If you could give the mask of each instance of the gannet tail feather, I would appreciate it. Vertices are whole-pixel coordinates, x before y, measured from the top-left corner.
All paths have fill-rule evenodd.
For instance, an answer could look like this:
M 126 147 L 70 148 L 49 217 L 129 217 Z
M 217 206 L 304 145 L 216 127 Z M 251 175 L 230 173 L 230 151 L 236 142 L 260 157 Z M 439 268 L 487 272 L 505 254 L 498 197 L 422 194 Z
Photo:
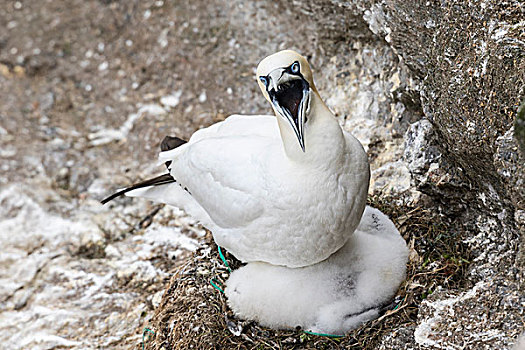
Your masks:
M 168 173 L 136 184 L 134 184 L 119 191 L 103 199 L 100 203 L 105 204 L 114 199 L 126 194 L 131 191 L 142 188 L 167 184 L 172 183 L 177 181 Z M 171 150 L 176 148 L 186 143 L 186 141 L 177 137 L 167 136 L 161 141 L 160 147 L 163 152 Z M 172 161 L 168 161 L 164 163 L 168 169 Z
M 139 197 L 151 200 L 158 203 L 162 203 L 177 207 L 182 209 L 199 221 L 205 226 L 210 228 L 215 226 L 209 215 L 192 196 L 187 189 L 183 187 L 176 181 L 168 182 L 164 183 L 160 181 L 155 185 L 147 186 L 135 188 L 125 193 L 126 196 L 133 197 Z
M 176 182 L 176 180 L 169 174 L 164 174 L 154 178 L 143 181 L 125 188 L 107 197 L 101 201 L 102 205 L 133 190 L 147 187 L 163 185 Z

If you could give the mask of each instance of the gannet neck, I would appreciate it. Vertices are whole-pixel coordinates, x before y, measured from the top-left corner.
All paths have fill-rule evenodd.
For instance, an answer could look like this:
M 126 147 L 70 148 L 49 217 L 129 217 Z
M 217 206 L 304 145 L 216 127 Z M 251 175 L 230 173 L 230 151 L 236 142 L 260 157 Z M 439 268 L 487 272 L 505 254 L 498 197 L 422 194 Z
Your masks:
M 340 157 L 344 151 L 345 139 L 341 128 L 336 118 L 322 100 L 314 86 L 310 91 L 310 100 L 308 109 L 306 113 L 306 120 L 304 131 L 305 151 L 302 150 L 293 131 L 284 119 L 279 116 L 276 111 L 276 115 L 286 156 L 292 161 L 303 162 L 317 166 L 328 165 Z

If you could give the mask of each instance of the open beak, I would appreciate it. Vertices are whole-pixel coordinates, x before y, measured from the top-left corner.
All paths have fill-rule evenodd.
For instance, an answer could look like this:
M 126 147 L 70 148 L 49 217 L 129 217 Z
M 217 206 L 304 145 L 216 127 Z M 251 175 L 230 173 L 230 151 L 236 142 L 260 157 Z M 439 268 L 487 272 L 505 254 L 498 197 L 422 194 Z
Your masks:
M 310 90 L 309 83 L 301 76 L 291 75 L 285 72 L 280 69 L 276 69 L 267 76 L 270 80 L 267 88 L 268 94 L 274 107 L 279 114 L 289 122 L 297 137 L 301 149 L 305 152 L 304 131 L 304 125 L 306 121 L 306 113 L 308 109 L 310 101 Z

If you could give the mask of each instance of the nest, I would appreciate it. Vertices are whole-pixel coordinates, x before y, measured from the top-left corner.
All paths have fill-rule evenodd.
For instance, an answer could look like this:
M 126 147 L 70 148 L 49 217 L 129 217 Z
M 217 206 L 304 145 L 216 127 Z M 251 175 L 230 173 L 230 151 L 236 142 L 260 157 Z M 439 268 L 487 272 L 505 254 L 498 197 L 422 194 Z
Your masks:
M 378 319 L 368 322 L 341 338 L 333 338 L 309 334 L 299 330 L 274 330 L 262 327 L 255 322 L 236 319 L 227 305 L 226 298 L 220 290 L 230 273 L 219 256 L 217 248 L 209 231 L 202 246 L 173 276 L 160 304 L 148 327 L 156 333 L 147 335 L 144 342 L 145 349 L 268 349 L 336 349 L 340 348 L 377 349 L 384 337 L 415 325 L 419 306 L 423 300 L 429 296 L 438 285 L 451 289 L 463 288 L 470 255 L 461 241 L 445 222 L 436 214 L 422 208 L 393 204 L 399 202 L 399 198 L 386 198 L 372 197 L 368 204 L 381 210 L 391 218 L 405 239 L 411 250 L 407 271 L 407 279 L 400 287 L 389 309 Z M 242 265 L 231 255 L 224 252 L 230 267 L 235 269 Z

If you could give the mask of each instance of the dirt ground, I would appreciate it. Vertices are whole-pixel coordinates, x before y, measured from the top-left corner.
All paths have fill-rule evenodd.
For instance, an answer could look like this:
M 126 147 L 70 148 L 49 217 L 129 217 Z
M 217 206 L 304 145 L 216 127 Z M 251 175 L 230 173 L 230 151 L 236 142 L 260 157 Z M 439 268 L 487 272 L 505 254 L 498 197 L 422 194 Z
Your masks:
M 32 172 L 23 162 L 22 157 L 44 157 L 45 172 L 53 179 L 65 161 L 75 165 L 67 167 L 75 181 L 67 183 L 67 189 L 76 194 L 83 192 L 94 178 L 116 173 L 113 169 L 133 168 L 135 175 L 138 164 L 155 158 L 162 135 L 172 133 L 186 138 L 197 128 L 236 112 L 251 113 L 264 111 L 262 97 L 254 94 L 253 70 L 258 58 L 243 56 L 250 48 L 237 49 L 232 28 L 228 26 L 226 14 L 202 2 L 76 1 L 7 2 L 0 17 L 3 30 L 0 37 L 0 61 L 2 65 L 1 104 L 1 124 L 8 136 L 3 136 L 4 148 L 15 154 L 5 158 L 7 164 L 2 167 L 2 181 L 20 181 L 20 173 L 29 178 Z M 162 116 L 142 116 L 125 142 L 92 148 L 86 135 L 105 128 L 118 128 L 141 104 L 158 103 L 161 96 L 180 93 L 180 104 Z M 63 143 L 53 146 L 48 143 L 58 137 Z

